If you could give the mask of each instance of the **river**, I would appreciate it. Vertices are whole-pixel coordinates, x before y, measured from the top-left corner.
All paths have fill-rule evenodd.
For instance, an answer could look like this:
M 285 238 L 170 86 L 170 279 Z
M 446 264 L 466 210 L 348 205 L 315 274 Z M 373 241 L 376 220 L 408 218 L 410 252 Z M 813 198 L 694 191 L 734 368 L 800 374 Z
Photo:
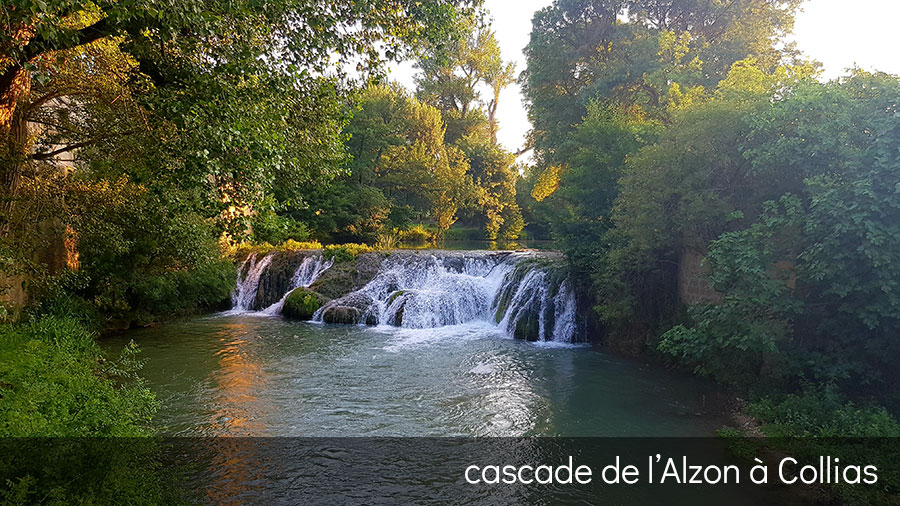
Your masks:
M 710 435 L 723 424 L 707 401 L 714 396 L 709 384 L 680 374 L 607 355 L 588 346 L 513 340 L 489 322 L 474 322 L 431 329 L 407 329 L 388 326 L 325 325 L 252 314 L 225 314 L 192 318 L 146 329 L 134 330 L 106 338 L 102 344 L 112 355 L 131 339 L 136 341 L 146 362 L 142 373 L 163 406 L 153 421 L 162 433 L 174 435 L 311 436 L 688 436 Z
M 731 461 L 712 435 L 727 422 L 716 401 L 720 396 L 712 384 L 678 372 L 606 354 L 591 344 L 573 280 L 556 254 L 527 252 L 415 252 L 371 253 L 341 265 L 314 251 L 252 254 L 239 267 L 232 311 L 186 319 L 106 337 L 101 344 L 111 357 L 132 339 L 139 344 L 145 364 L 142 375 L 162 406 L 152 422 L 160 434 L 175 437 L 173 455 L 190 459 L 195 490 L 212 503 L 321 504 L 433 503 L 435 497 L 456 498 L 455 503 L 512 504 L 551 504 L 560 502 L 643 504 L 665 497 L 669 504 L 698 504 L 698 500 L 747 504 L 782 503 L 782 499 L 742 483 L 738 492 L 712 488 L 606 488 L 598 482 L 588 488 L 521 488 L 467 487 L 459 474 L 475 460 L 555 462 L 567 456 L 593 460 L 598 472 L 608 455 L 627 454 L 639 463 L 657 452 L 676 456 L 691 450 L 699 461 Z M 290 292 L 300 288 L 331 295 L 310 322 L 287 320 L 278 314 Z M 447 436 L 559 436 L 565 439 L 454 439 Z M 353 316 L 359 324 L 329 324 L 330 313 Z M 204 436 L 249 436 L 209 439 Z

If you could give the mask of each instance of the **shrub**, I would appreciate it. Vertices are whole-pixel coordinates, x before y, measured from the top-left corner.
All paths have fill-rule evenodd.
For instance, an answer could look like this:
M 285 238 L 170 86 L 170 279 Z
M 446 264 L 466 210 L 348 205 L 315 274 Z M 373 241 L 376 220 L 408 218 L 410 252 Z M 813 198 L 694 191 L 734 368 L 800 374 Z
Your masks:
M 799 393 L 765 397 L 751 404 L 750 413 L 762 423 L 766 434 L 775 437 L 900 437 L 900 424 L 885 408 L 875 405 L 858 405 L 843 397 L 833 385 L 815 388 L 809 388 Z
M 285 217 L 271 211 L 266 211 L 255 216 L 251 222 L 253 233 L 253 238 L 255 242 L 281 243 L 289 240 L 300 241 L 304 241 L 308 239 L 310 235 L 309 229 L 305 223 L 297 221 L 289 217 Z
M 136 359 L 137 349 L 132 342 L 115 361 L 105 361 L 92 334 L 74 320 L 47 314 L 24 324 L 0 326 L 0 437 L 58 436 L 63 437 L 90 436 L 138 436 L 148 434 L 147 425 L 157 407 L 155 397 L 136 376 L 141 363 Z
M 445 240 L 450 240 L 481 241 L 485 240 L 485 231 L 476 227 L 469 228 L 461 227 L 452 227 L 445 232 L 444 237 Z
M 415 244 L 422 244 L 435 241 L 435 234 L 430 231 L 422 224 L 418 224 L 406 230 L 401 231 L 399 234 L 400 241 L 404 243 Z
M 400 232 L 396 228 L 388 232 L 381 233 L 377 236 L 377 240 L 375 245 L 375 249 L 382 250 L 388 250 L 395 249 L 400 241 Z
M 301 242 L 289 239 L 282 243 L 275 245 L 265 242 L 255 244 L 247 242 L 238 244 L 233 246 L 226 252 L 226 256 L 235 261 L 240 262 L 246 259 L 250 254 L 264 254 L 275 251 L 291 252 L 302 250 L 323 249 L 322 244 L 317 240 Z
M 781 451 L 801 460 L 814 463 L 822 455 L 839 456 L 842 462 L 875 465 L 880 471 L 877 487 L 860 487 L 842 483 L 829 486 L 830 492 L 837 496 L 835 503 L 856 506 L 883 504 L 896 504 L 896 496 L 900 490 L 900 475 L 892 471 L 900 456 L 900 450 L 894 441 L 900 434 L 900 422 L 882 407 L 874 404 L 858 404 L 850 401 L 840 394 L 837 387 L 830 385 L 809 388 L 799 393 L 765 397 L 751 404 L 748 411 L 761 422 L 769 441 Z
M 236 277 L 233 264 L 225 259 L 209 263 L 187 270 L 175 270 L 137 280 L 132 286 L 132 296 L 131 313 L 139 319 L 147 319 L 152 320 L 159 316 L 182 315 L 221 308 L 228 300 L 235 287 Z
M 355 260 L 360 254 L 367 253 L 374 251 L 373 248 L 365 244 L 347 243 L 348 244 L 336 245 L 329 245 L 324 247 L 324 257 L 327 259 L 333 259 L 337 263 L 351 261 Z
M 275 248 L 282 251 L 292 251 L 316 249 L 322 249 L 322 244 L 318 241 L 315 240 L 311 241 L 300 242 L 290 239 Z

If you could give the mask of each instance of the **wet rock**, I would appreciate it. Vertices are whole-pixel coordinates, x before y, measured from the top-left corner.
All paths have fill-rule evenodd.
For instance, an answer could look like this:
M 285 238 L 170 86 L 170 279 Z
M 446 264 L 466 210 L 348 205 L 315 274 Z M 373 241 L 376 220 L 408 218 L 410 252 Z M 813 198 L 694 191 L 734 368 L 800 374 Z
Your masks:
M 357 324 L 360 322 L 362 314 L 358 309 L 347 306 L 333 306 L 326 309 L 323 313 L 323 320 L 325 323 L 340 324 Z
M 311 320 L 315 312 L 322 306 L 328 302 L 328 299 L 322 295 L 306 288 L 301 287 L 292 291 L 290 295 L 286 298 L 281 314 L 287 318 L 305 321 Z
M 290 288 L 296 271 L 306 257 L 316 255 L 321 255 L 321 250 L 299 250 L 297 251 L 280 251 L 272 253 L 273 257 L 269 265 L 261 275 L 254 300 L 250 309 L 258 310 L 265 308 L 278 301 Z
M 374 304 L 374 300 L 368 295 L 361 293 L 355 292 L 334 300 L 324 306 L 322 316 L 322 320 L 326 323 L 352 324 L 365 323 L 369 325 L 377 324 L 377 318 L 368 311 Z
M 380 253 L 366 253 L 361 255 L 354 261 L 337 263 L 323 273 L 310 287 L 314 291 L 332 299 L 336 299 L 361 288 L 374 278 L 378 272 L 384 259 L 384 255 Z

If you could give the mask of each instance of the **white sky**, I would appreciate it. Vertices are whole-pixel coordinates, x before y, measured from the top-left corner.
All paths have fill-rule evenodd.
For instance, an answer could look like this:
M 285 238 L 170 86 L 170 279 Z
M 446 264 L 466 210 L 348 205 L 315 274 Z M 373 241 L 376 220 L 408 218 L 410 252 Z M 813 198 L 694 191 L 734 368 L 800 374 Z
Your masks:
M 900 0 L 807 0 L 796 19 L 793 40 L 797 42 L 798 48 L 808 56 L 824 64 L 825 78 L 831 79 L 844 74 L 846 69 L 857 65 L 866 70 L 878 70 L 900 75 Z M 525 68 L 525 59 L 522 50 L 529 41 L 532 17 L 536 11 L 551 4 L 553 0 L 486 0 L 485 5 L 494 18 L 493 25 L 505 60 L 517 62 L 517 73 Z M 521 91 L 517 85 L 511 85 L 502 93 L 498 110 L 499 130 L 498 139 L 503 146 L 512 151 L 520 150 L 530 126 L 522 101 Z M 390 77 L 413 90 L 414 70 L 411 63 L 395 66 Z

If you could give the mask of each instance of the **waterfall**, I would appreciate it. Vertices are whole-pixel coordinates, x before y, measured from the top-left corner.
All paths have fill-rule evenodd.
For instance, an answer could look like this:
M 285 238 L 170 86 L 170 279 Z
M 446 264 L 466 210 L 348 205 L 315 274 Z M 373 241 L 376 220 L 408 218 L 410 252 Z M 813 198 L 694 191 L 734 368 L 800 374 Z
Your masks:
M 251 253 L 238 269 L 238 279 L 236 288 L 232 295 L 232 311 L 249 311 L 257 293 L 261 275 L 272 261 L 273 255 L 272 253 L 265 255 L 260 259 L 256 253 Z
M 314 321 L 333 323 L 365 323 L 371 325 L 388 325 L 414 329 L 442 327 L 480 320 L 494 322 L 510 336 L 535 341 L 575 342 L 579 337 L 575 292 L 561 263 L 531 261 L 546 259 L 547 255 L 534 253 L 434 252 L 419 254 L 413 252 L 395 253 L 384 260 L 376 276 L 360 289 L 325 304 L 313 316 Z
M 384 325 L 413 329 L 424 329 L 457 325 L 475 321 L 491 322 L 511 337 L 532 341 L 575 342 L 583 339 L 583 327 L 577 315 L 578 305 L 574 285 L 559 254 L 542 252 L 430 251 L 395 251 L 390 254 L 372 253 L 357 260 L 354 266 L 343 265 L 327 282 L 333 287 L 335 282 L 343 288 L 315 312 L 312 319 L 319 322 Z M 250 254 L 237 270 L 238 283 L 232 296 L 233 312 L 252 312 L 259 315 L 279 315 L 290 292 L 300 287 L 310 287 L 335 263 L 333 259 L 325 260 L 320 250 Z M 360 279 L 363 264 L 368 264 L 368 275 Z M 318 285 L 326 293 L 334 293 Z
M 325 260 L 322 255 L 306 256 L 295 272 L 292 278 L 289 290 L 283 295 L 279 301 L 269 306 L 262 311 L 264 314 L 273 315 L 280 314 L 286 299 L 296 288 L 303 287 L 308 287 L 317 280 L 322 273 L 333 265 L 334 259 Z
M 280 255 L 287 255 L 286 253 L 273 252 L 262 255 L 251 253 L 237 269 L 237 284 L 232 296 L 232 307 L 231 312 L 250 312 L 260 307 L 259 301 L 266 299 L 261 297 L 261 286 L 263 279 L 272 274 L 274 260 Z M 333 260 L 325 260 L 321 252 L 315 251 L 310 254 L 301 254 L 302 259 L 287 283 L 286 290 L 278 290 L 275 296 L 280 295 L 280 299 L 261 310 L 259 314 L 275 315 L 279 314 L 288 295 L 295 289 L 299 287 L 307 287 L 316 281 L 323 272 L 332 266 Z M 280 285 L 284 288 L 284 280 Z

